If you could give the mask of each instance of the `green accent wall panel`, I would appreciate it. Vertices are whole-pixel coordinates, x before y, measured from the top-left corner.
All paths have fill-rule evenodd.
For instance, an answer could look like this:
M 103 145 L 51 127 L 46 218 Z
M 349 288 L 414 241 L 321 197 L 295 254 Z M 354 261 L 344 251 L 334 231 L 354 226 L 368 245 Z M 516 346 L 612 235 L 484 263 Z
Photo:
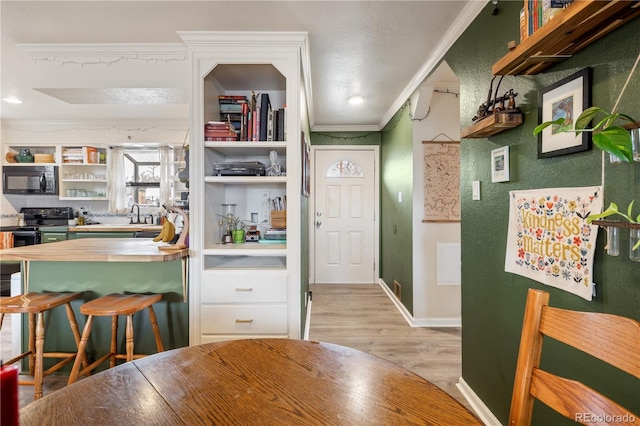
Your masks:
M 412 202 L 413 184 L 413 124 L 408 114 L 409 109 L 406 103 L 383 130 L 380 153 L 380 201 L 381 205 L 380 230 L 380 275 L 388 287 L 393 291 L 393 283 L 395 279 L 402 285 L 401 303 L 413 314 L 413 264 L 412 259 L 413 235 L 412 216 L 413 206 Z M 405 200 L 402 204 L 398 202 L 398 192 L 402 192 Z
M 588 66 L 593 68 L 593 105 L 611 110 L 637 56 L 640 43 L 640 19 L 636 19 L 542 74 L 530 76 L 505 76 L 500 87 L 501 94 L 512 88 L 518 93 L 516 100 L 524 114 L 524 125 L 485 139 L 462 139 L 461 144 L 461 188 L 470 188 L 473 180 L 481 181 L 481 201 L 473 201 L 468 197 L 462 197 L 462 310 L 463 378 L 502 423 L 507 423 L 526 294 L 528 288 L 539 288 L 551 293 L 551 305 L 578 310 L 613 313 L 640 320 L 640 265 L 628 259 L 628 233 L 622 232 L 620 257 L 610 257 L 604 253 L 604 232 L 600 230 L 594 264 L 594 281 L 597 285 L 597 295 L 591 303 L 576 296 L 517 275 L 504 272 L 504 265 L 508 219 L 508 191 L 552 187 L 575 187 L 601 184 L 601 152 L 596 149 L 585 152 L 537 160 L 537 139 L 531 134 L 538 121 L 538 91 L 551 84 Z M 444 58 L 459 78 L 461 87 L 460 110 L 462 127 L 468 127 L 480 104 L 486 100 L 491 78 L 491 66 L 507 52 L 507 41 L 519 39 L 519 23 L 520 2 L 499 2 L 499 15 L 491 15 L 494 5 L 490 3 L 449 50 Z M 640 415 L 640 382 L 629 375 L 555 342 L 549 341 L 544 344 L 542 365 L 556 371 L 566 371 L 569 376 L 589 384 L 635 413 Z M 633 199 L 640 203 L 640 163 L 613 165 L 605 163 L 604 206 L 614 201 L 624 208 Z M 490 151 L 501 146 L 510 146 L 510 182 L 491 183 Z M 640 121 L 640 69 L 630 83 L 618 109 Z M 558 415 L 540 403 L 535 403 L 533 425 L 558 425 L 575 423 Z

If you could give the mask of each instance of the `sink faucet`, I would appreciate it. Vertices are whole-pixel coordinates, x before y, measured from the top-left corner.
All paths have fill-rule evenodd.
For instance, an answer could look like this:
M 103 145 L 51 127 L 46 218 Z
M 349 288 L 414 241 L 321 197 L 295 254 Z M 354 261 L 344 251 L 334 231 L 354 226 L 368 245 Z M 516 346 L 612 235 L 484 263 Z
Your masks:
M 130 219 L 130 224 L 139 224 L 141 223 L 140 218 L 140 206 L 137 204 L 133 204 L 133 205 L 130 212 L 132 215 Z M 133 220 L 133 216 L 134 208 L 137 207 L 137 220 L 135 223 Z

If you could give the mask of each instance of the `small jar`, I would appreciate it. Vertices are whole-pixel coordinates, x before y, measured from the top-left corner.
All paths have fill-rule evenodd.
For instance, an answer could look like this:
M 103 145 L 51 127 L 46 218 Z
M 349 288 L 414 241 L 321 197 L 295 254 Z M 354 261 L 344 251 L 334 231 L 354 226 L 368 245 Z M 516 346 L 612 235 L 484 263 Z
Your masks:
M 630 228 L 629 251 L 629 259 L 635 262 L 640 262 L 640 228 Z

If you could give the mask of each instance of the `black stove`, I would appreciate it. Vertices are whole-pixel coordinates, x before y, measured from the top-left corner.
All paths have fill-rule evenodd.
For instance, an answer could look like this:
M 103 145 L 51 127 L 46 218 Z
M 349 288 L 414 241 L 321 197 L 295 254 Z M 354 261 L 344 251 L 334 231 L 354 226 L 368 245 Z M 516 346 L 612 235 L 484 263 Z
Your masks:
M 11 231 L 14 235 L 14 246 L 18 246 L 31 245 L 40 243 L 40 228 L 47 226 L 66 226 L 69 220 L 74 218 L 74 210 L 70 207 L 55 207 L 33 208 L 29 208 L 21 208 L 20 213 L 24 215 L 24 220 L 25 224 L 22 226 L 6 226 L 0 227 L 0 231 L 6 232 Z
M 74 211 L 72 207 L 52 207 L 50 208 L 22 208 L 20 211 L 24 216 L 26 226 L 62 226 L 67 225 L 69 220 L 74 218 Z
M 0 231 L 5 232 L 9 231 L 13 233 L 14 241 L 14 247 L 18 247 L 39 244 L 41 243 L 41 238 L 40 227 L 51 226 L 66 226 L 69 219 L 73 219 L 74 215 L 73 207 L 44 207 L 42 208 L 21 208 L 20 213 L 24 215 L 25 226 L 6 226 L 0 227 Z M 10 278 L 11 274 L 20 271 L 20 265 L 13 262 L 2 262 L 0 265 L 0 295 L 5 296 L 9 296 L 10 282 Z

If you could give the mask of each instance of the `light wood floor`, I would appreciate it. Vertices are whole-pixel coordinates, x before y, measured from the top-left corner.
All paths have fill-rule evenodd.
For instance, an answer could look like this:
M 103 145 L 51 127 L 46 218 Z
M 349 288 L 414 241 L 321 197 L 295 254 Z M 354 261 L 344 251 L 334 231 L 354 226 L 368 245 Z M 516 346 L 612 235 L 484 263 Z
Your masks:
M 385 359 L 410 370 L 434 383 L 468 407 L 470 407 L 455 385 L 461 375 L 461 328 L 433 328 L 411 327 L 379 285 L 338 285 L 316 284 L 309 287 L 313 295 L 309 339 L 338 344 L 360 350 Z
M 379 285 L 335 285 L 317 284 L 311 286 L 313 297 L 309 339 L 338 344 L 354 348 L 381 357 L 415 372 L 443 389 L 469 407 L 455 385 L 461 374 L 461 330 L 457 328 L 411 328 Z M 5 360 L 11 358 L 10 338 L 10 315 L 6 315 L 0 336 L 1 349 L 0 356 Z M 69 376 L 59 375 L 52 375 L 45 378 L 44 394 L 46 395 L 65 386 Z M 29 386 L 19 386 L 20 408 L 33 401 L 33 388 Z

